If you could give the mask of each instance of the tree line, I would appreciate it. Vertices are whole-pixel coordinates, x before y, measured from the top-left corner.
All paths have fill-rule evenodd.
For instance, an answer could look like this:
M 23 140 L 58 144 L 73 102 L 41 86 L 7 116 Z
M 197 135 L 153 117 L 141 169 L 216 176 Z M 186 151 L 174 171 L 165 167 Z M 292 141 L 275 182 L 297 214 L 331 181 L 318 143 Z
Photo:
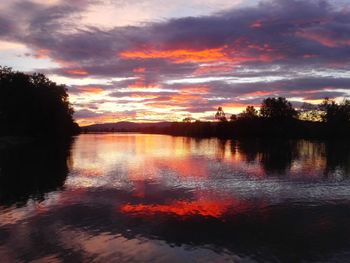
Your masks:
M 79 127 L 72 117 L 74 112 L 69 100 L 66 87 L 63 85 L 58 85 L 54 82 L 50 81 L 45 75 L 36 73 L 32 74 L 28 74 L 14 71 L 10 68 L 0 66 L 0 136 L 27 136 L 32 137 L 53 136 L 66 137 L 75 134 L 79 132 Z
M 345 99 L 340 104 L 326 97 L 321 104 L 315 105 L 304 103 L 297 111 L 286 98 L 282 97 L 270 97 L 263 100 L 259 111 L 253 106 L 247 106 L 245 110 L 239 114 L 232 114 L 229 119 L 229 121 L 235 121 L 245 119 L 252 120 L 257 118 L 261 118 L 279 121 L 289 121 L 293 119 L 297 119 L 307 121 L 318 121 L 333 124 L 349 124 L 350 120 L 350 100 Z M 215 115 L 215 119 L 224 122 L 228 121 L 222 107 L 219 107 Z
M 270 97 L 263 100 L 259 110 L 252 106 L 247 106 L 245 110 L 239 114 L 233 114 L 227 117 L 222 107 L 218 107 L 215 118 L 218 122 L 205 122 L 187 118 L 181 123 L 175 123 L 168 129 L 162 129 L 164 133 L 179 135 L 211 137 L 209 136 L 224 137 L 264 137 L 307 138 L 329 138 L 348 137 L 350 133 L 350 100 L 345 99 L 340 103 L 330 99 L 326 98 L 319 105 L 305 104 L 298 109 L 294 109 L 293 104 L 283 97 Z

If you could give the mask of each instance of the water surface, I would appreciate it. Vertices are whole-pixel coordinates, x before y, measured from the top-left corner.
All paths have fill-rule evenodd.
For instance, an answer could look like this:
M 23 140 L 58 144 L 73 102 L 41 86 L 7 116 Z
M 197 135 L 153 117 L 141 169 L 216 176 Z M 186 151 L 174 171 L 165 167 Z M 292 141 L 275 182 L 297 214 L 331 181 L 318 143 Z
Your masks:
M 131 262 L 345 262 L 350 260 L 350 143 L 345 141 L 262 140 L 236 140 L 198 139 L 160 135 L 124 134 L 83 134 L 70 143 L 31 145 L 0 148 L 0 257 L 2 262 Z

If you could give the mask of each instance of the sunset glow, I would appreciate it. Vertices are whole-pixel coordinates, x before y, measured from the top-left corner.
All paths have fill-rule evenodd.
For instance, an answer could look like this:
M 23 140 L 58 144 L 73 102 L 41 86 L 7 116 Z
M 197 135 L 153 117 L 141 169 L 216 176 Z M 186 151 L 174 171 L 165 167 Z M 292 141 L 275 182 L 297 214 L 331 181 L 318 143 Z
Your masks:
M 104 89 L 100 87 L 96 86 L 86 86 L 84 87 L 79 87 L 78 90 L 83 92 L 90 93 L 102 93 L 100 92 L 104 91 Z
M 203 62 L 224 61 L 228 59 L 223 52 L 222 48 L 218 48 L 219 49 L 195 50 L 178 49 L 176 50 L 151 50 L 129 51 L 121 52 L 120 55 L 122 58 L 143 59 L 154 59 L 158 58 L 163 59 L 168 59 L 176 63 L 195 62 Z
M 80 125 L 106 122 L 129 121 L 141 122 L 180 121 L 186 117 L 212 121 L 216 110 L 221 105 L 227 115 L 238 113 L 248 105 L 258 106 L 265 97 L 285 96 L 297 108 L 306 103 L 316 104 L 326 97 L 339 101 L 350 96 L 350 59 L 349 8 L 346 1 L 256 0 L 243 1 L 211 0 L 186 1 L 176 0 L 165 6 L 160 0 L 150 0 L 136 3 L 105 1 L 43 1 L 31 0 L 25 2 L 4 0 L 0 4 L 0 56 L 2 66 L 9 66 L 16 70 L 43 73 L 57 83 L 66 85 L 75 110 L 75 118 Z

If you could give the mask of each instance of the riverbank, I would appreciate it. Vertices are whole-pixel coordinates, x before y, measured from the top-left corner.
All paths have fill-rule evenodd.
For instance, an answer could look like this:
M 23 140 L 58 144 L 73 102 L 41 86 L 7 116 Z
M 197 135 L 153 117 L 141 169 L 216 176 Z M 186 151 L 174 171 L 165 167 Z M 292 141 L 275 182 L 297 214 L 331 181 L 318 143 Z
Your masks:
M 156 134 L 163 134 L 179 136 L 200 137 L 236 138 L 280 138 L 319 139 L 346 138 L 350 133 L 350 128 L 349 124 L 345 125 L 324 123 L 325 122 L 317 122 L 305 121 L 294 119 L 281 121 L 259 118 L 254 119 L 243 119 L 231 122 L 180 122 L 156 123 L 144 125 L 143 124 L 122 126 L 118 123 L 101 124 L 81 128 L 84 133 L 97 132 L 132 132 Z

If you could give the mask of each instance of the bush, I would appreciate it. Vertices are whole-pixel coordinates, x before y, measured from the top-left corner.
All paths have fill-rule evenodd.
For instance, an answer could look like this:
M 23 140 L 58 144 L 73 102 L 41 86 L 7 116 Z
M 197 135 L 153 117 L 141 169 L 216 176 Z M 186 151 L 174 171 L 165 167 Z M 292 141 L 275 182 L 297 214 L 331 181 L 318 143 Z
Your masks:
M 72 116 L 74 111 L 68 99 L 67 88 L 63 85 L 59 85 L 49 80 L 44 74 L 27 74 L 19 72 L 15 72 L 10 68 L 0 66 L 0 135 L 23 136 L 68 136 L 78 132 L 79 127 L 74 121 Z

